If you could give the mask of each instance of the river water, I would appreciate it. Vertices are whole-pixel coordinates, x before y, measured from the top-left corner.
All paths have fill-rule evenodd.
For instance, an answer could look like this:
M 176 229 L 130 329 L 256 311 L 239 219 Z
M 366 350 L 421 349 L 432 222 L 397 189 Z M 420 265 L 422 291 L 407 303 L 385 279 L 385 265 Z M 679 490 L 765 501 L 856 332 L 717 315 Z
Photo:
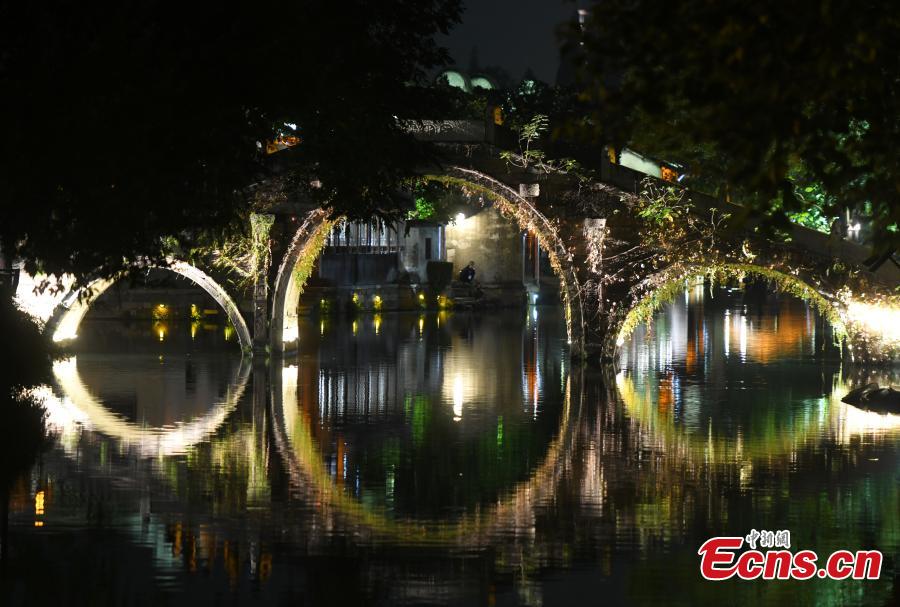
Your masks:
M 15 485 L 10 500 L 10 551 L 0 596 L 3 605 L 344 604 L 564 605 L 581 604 L 898 605 L 900 536 L 900 418 L 864 412 L 839 402 L 850 386 L 865 380 L 900 383 L 896 369 L 869 376 L 842 364 L 828 327 L 803 302 L 754 287 L 710 290 L 693 285 L 625 343 L 620 366 L 587 369 L 569 361 L 560 310 L 549 306 L 490 313 L 383 314 L 308 319 L 301 328 L 301 353 L 284 361 L 252 364 L 241 357 L 232 331 L 214 324 L 85 321 L 76 353 L 54 364 L 54 384 L 43 389 L 53 440 L 31 472 Z M 880 581 L 706 581 L 699 575 L 698 547 L 712 535 L 746 535 L 751 529 L 790 530 L 791 550 L 879 549 L 886 556 Z

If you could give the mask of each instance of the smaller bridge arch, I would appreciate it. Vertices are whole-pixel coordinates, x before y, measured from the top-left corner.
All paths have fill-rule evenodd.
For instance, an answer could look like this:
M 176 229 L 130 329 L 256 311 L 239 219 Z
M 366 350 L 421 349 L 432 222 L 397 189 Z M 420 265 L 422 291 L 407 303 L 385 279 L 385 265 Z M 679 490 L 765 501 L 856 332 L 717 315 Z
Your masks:
M 44 332 L 57 342 L 69 341 L 77 337 L 80 324 L 96 298 L 117 282 L 117 278 L 99 278 L 82 287 L 77 287 L 70 290 L 56 307 L 45 325 Z M 249 329 L 235 302 L 223 287 L 210 276 L 195 266 L 183 261 L 170 260 L 168 265 L 149 264 L 145 267 L 170 271 L 186 278 L 204 290 L 222 307 L 235 329 L 242 351 L 248 351 L 251 347 L 252 341 Z
M 894 362 L 900 351 L 900 342 L 890 336 L 875 335 L 867 329 L 865 316 L 871 312 L 859 312 L 860 303 L 851 297 L 847 286 L 831 286 L 825 278 L 808 273 L 799 273 L 772 266 L 743 262 L 695 261 L 690 263 L 677 263 L 646 278 L 632 288 L 627 299 L 617 313 L 609 316 L 609 329 L 606 333 L 602 351 L 611 359 L 617 358 L 619 348 L 637 327 L 651 318 L 656 310 L 673 299 L 687 280 L 704 278 L 710 276 L 721 282 L 750 275 L 769 281 L 779 291 L 788 293 L 810 303 L 833 327 L 836 337 L 846 349 L 852 362 Z M 884 309 L 900 323 L 900 313 L 894 304 L 886 300 Z

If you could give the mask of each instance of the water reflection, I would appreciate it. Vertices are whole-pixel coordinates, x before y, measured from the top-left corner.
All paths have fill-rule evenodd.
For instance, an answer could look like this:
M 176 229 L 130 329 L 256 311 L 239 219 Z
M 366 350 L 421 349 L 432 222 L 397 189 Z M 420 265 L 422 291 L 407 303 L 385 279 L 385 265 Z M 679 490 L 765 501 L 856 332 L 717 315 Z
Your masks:
M 282 368 L 282 389 L 275 403 L 280 409 L 291 450 L 308 477 L 333 485 L 371 511 L 392 518 L 445 518 L 463 514 L 483 504 L 491 504 L 510 491 L 516 483 L 528 479 L 543 460 L 552 438 L 560 436 L 560 418 L 566 414 L 565 381 L 544 386 L 539 376 L 547 374 L 565 379 L 562 363 L 562 336 L 555 318 L 550 322 L 553 337 L 546 346 L 557 351 L 545 356 L 528 343 L 534 341 L 538 323 L 530 321 L 524 338 L 521 324 L 498 317 L 458 316 L 451 321 L 441 312 L 426 337 L 419 334 L 424 316 L 388 315 L 354 334 L 341 333 L 319 343 L 314 353 L 301 356 L 297 364 Z M 394 339 L 378 339 L 381 322 Z M 521 374 L 521 381 L 509 381 Z
M 122 449 L 133 449 L 143 457 L 157 457 L 185 453 L 193 446 L 211 437 L 220 427 L 242 397 L 249 378 L 249 367 L 246 361 L 231 360 L 225 365 L 215 365 L 224 361 L 183 358 L 160 359 L 158 365 L 148 368 L 145 360 L 139 357 L 118 358 L 82 355 L 54 362 L 53 374 L 59 389 L 59 396 L 46 389 L 42 395 L 50 424 L 60 433 L 61 445 L 71 448 L 81 430 L 99 432 L 118 441 Z M 226 383 L 220 382 L 223 376 L 232 378 Z M 92 392 L 85 384 L 97 386 Z
M 58 445 L 10 496 L 13 552 L 3 604 L 142 602 L 164 603 L 461 604 L 570 604 L 598 595 L 612 604 L 692 604 L 726 600 L 736 604 L 889 604 L 896 592 L 891 570 L 900 549 L 898 471 L 900 436 L 896 417 L 865 413 L 839 402 L 852 383 L 874 379 L 897 383 L 896 370 L 872 379 L 842 367 L 825 325 L 803 303 L 755 289 L 706 291 L 700 286 L 661 312 L 628 343 L 624 365 L 617 369 L 572 369 L 566 357 L 563 321 L 553 308 L 489 315 L 453 313 L 314 318 L 302 327 L 298 357 L 249 367 L 219 330 L 206 332 L 172 325 L 163 343 L 148 325 L 117 343 L 110 325 L 103 325 L 89 348 L 57 366 L 57 385 L 46 388 Z M 816 580 L 799 584 L 708 584 L 697 573 L 697 547 L 711 535 L 745 534 L 750 528 L 791 529 L 795 546 L 819 550 L 876 548 L 885 553 L 888 571 L 880 581 L 862 585 Z M 169 435 L 183 435 L 192 424 L 205 428 L 174 448 L 163 448 Z
M 714 443 L 721 454 L 737 457 L 769 456 L 790 452 L 800 444 L 825 438 L 846 442 L 855 434 L 869 430 L 881 434 L 900 425 L 900 417 L 872 415 L 840 402 L 854 382 L 853 376 L 842 372 L 840 355 L 828 325 L 805 303 L 792 297 L 779 297 L 751 285 L 748 289 L 718 288 L 710 298 L 701 283 L 686 290 L 684 299 L 678 299 L 633 336 L 626 349 L 616 383 L 628 413 L 662 436 L 677 435 L 707 450 Z M 891 383 L 890 373 L 881 382 Z

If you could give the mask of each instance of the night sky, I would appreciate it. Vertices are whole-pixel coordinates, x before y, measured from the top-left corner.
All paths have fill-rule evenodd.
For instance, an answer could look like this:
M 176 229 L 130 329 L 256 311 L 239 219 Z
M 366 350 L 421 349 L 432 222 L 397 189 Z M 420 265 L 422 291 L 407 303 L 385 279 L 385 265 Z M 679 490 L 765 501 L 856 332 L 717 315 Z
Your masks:
M 441 37 L 440 42 L 448 48 L 458 67 L 467 72 L 476 48 L 478 63 L 481 67 L 502 67 L 517 81 L 530 68 L 536 77 L 551 84 L 555 81 L 559 58 L 556 28 L 561 22 L 574 18 L 578 3 L 573 0 L 465 0 L 465 10 L 461 22 L 448 37 Z

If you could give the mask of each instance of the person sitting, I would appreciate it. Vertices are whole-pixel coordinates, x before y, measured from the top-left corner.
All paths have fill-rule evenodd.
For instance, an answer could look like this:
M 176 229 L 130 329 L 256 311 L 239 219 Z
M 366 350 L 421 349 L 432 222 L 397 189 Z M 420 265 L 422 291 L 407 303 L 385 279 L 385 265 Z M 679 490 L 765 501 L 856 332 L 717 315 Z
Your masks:
M 469 284 L 473 284 L 475 277 L 475 265 L 474 261 L 470 261 L 468 265 L 461 270 L 459 274 L 459 280 L 464 283 Z

